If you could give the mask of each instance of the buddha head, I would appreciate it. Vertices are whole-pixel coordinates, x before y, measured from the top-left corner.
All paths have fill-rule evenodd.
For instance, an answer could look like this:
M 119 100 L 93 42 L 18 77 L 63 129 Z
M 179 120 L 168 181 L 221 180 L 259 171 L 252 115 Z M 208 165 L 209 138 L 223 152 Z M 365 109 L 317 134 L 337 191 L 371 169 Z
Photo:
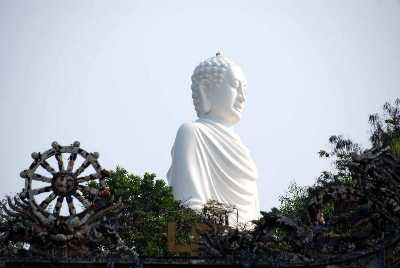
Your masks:
M 216 55 L 202 62 L 196 67 L 192 76 L 192 83 L 191 87 L 192 91 L 192 96 L 196 112 L 199 118 L 206 118 L 231 126 L 240 121 L 242 112 L 244 108 L 246 84 L 246 80 L 240 67 L 231 60 L 218 53 Z

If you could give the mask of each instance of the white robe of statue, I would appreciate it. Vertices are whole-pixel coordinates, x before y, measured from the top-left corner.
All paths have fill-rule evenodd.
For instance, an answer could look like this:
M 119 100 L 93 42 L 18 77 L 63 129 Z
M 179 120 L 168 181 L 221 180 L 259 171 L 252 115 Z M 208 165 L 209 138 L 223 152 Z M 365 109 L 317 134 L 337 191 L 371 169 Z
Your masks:
M 239 121 L 244 107 L 246 82 L 240 68 L 230 60 L 217 54 L 217 56 L 207 60 L 197 67 L 192 77 L 193 98 L 199 118 L 196 122 L 183 124 L 179 129 L 172 150 L 172 163 L 167 175 L 169 183 L 173 188 L 175 198 L 184 201 L 193 209 L 201 209 L 207 201 L 213 200 L 233 206 L 238 209 L 239 217 L 239 222 L 245 222 L 259 218 L 259 206 L 257 186 L 257 180 L 258 174 L 256 166 L 250 155 L 249 150 L 244 146 L 239 137 L 234 131 L 233 125 Z M 222 81 L 221 73 L 209 67 L 216 65 L 223 70 Z M 212 73 L 217 73 L 220 80 L 213 82 Z

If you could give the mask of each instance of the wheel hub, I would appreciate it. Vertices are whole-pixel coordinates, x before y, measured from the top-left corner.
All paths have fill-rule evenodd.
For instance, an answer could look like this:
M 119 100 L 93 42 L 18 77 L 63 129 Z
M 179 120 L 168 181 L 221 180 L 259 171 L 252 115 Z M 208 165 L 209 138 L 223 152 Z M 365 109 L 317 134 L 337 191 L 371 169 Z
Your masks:
M 54 192 L 60 195 L 64 196 L 69 195 L 75 192 L 76 190 L 77 184 L 76 186 L 76 181 L 72 173 L 65 173 L 59 172 L 61 173 L 56 174 L 53 179 L 52 185 Z

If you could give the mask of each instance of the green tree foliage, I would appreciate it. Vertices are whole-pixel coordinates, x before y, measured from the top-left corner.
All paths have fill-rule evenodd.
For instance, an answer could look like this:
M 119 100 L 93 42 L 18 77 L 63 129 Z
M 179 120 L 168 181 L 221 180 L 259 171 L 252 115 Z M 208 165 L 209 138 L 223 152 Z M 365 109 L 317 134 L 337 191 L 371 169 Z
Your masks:
M 147 173 L 142 177 L 130 174 L 123 168 L 117 167 L 106 182 L 112 193 L 114 198 L 122 200 L 125 205 L 119 220 L 121 227 L 120 235 L 128 246 L 135 246 L 138 253 L 145 256 L 169 256 L 173 253 L 168 252 L 167 239 L 167 230 L 168 222 L 176 222 L 188 230 L 192 224 L 198 220 L 199 216 L 192 210 L 185 207 L 178 201 L 174 199 L 171 188 L 162 179 L 156 179 L 156 175 Z M 187 232 L 181 232 L 182 236 L 178 237 L 178 242 L 187 242 Z
M 298 185 L 294 180 L 289 183 L 287 192 L 279 197 L 279 203 L 280 201 L 279 209 L 282 214 L 286 216 L 302 216 L 307 212 L 303 210 L 308 199 L 307 187 Z

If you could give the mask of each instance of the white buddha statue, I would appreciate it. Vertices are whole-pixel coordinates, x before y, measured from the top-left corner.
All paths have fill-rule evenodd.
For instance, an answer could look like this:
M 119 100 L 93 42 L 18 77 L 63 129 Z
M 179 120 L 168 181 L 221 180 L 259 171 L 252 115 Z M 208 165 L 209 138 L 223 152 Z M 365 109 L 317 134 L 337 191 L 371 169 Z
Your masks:
M 249 150 L 242 143 L 239 137 L 234 130 L 234 125 L 240 121 L 246 97 L 246 80 L 240 67 L 229 59 L 217 52 L 217 55 L 202 62 L 196 67 L 192 76 L 192 95 L 195 109 L 199 118 L 196 122 L 183 124 L 179 129 L 172 150 L 172 163 L 167 175 L 169 183 L 173 188 L 174 197 L 185 202 L 193 209 L 201 209 L 208 200 L 215 200 L 225 204 L 232 205 L 238 210 L 239 222 L 246 222 L 258 218 L 259 212 L 259 206 L 257 186 L 256 182 L 258 175 L 256 166 L 250 155 Z

